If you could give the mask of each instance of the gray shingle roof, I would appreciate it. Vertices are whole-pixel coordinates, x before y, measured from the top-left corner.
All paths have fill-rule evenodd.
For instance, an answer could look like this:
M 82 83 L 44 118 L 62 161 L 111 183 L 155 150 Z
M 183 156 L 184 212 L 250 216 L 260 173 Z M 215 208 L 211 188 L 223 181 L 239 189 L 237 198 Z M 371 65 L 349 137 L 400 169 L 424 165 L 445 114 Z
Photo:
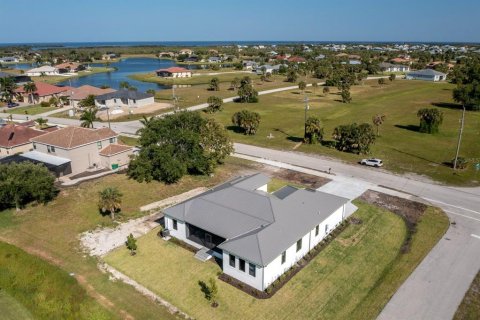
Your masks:
M 117 91 L 100 95 L 95 98 L 96 100 L 100 100 L 121 99 L 129 99 L 134 100 L 132 99 L 139 100 L 153 97 L 153 95 L 137 91 L 131 90 L 127 90 L 123 89 Z
M 280 197 L 255 189 L 267 183 L 270 179 L 261 173 L 252 176 L 238 178 L 217 187 L 199 196 L 164 210 L 165 214 L 171 217 L 191 224 L 222 237 L 228 239 L 217 247 L 221 249 L 236 255 L 260 266 L 266 266 L 284 251 L 343 205 L 350 200 L 341 197 L 313 190 L 291 189 Z

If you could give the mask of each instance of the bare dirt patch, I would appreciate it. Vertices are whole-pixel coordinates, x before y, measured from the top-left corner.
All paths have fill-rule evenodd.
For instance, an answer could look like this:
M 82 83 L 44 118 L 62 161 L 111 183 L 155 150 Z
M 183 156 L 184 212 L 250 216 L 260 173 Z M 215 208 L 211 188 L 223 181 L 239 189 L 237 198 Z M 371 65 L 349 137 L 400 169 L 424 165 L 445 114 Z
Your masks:
M 313 189 L 316 189 L 324 185 L 330 181 L 329 179 L 317 176 L 312 175 L 291 170 L 287 169 L 278 169 L 280 170 L 275 170 L 272 174 L 274 177 L 289 181 L 293 183 L 303 185 Z

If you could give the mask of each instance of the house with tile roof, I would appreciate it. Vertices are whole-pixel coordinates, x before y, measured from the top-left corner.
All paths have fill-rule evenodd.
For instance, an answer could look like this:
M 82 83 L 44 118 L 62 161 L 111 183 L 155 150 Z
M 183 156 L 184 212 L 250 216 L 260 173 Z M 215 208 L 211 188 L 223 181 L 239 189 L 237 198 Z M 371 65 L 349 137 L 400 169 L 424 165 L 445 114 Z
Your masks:
M 60 162 L 65 159 L 70 160 L 70 169 L 68 173 L 76 174 L 87 171 L 92 171 L 102 169 L 115 169 L 127 166 L 133 151 L 132 147 L 119 144 L 118 139 L 119 135 L 112 130 L 106 127 L 96 129 L 70 126 L 32 138 L 33 149 L 37 154 L 41 154 L 42 158 L 48 162 Z
M 53 97 L 59 97 L 67 95 L 69 90 L 73 88 L 66 86 L 62 87 L 43 82 L 36 81 L 35 84 L 37 90 L 31 94 L 25 91 L 24 86 L 20 86 L 19 88 L 15 89 L 16 96 L 16 100 L 21 101 L 28 101 L 32 103 L 39 103 L 43 101 L 49 101 Z
M 80 101 L 86 98 L 90 95 L 97 96 L 109 93 L 113 93 L 117 90 L 110 88 L 106 88 L 104 89 L 89 85 L 84 85 L 77 88 L 70 88 L 70 90 L 66 91 L 66 95 L 68 96 L 70 103 L 70 105 L 76 108 L 77 108 Z
M 0 127 L 0 157 L 3 157 L 15 154 L 29 151 L 33 149 L 30 139 L 40 136 L 46 133 L 45 131 L 35 129 L 25 125 L 13 124 L 7 124 Z
M 169 68 L 156 70 L 155 72 L 159 77 L 168 78 L 188 78 L 192 77 L 192 71 L 185 68 L 179 67 L 171 67 Z
M 303 189 L 287 186 L 272 193 L 267 193 L 268 175 L 256 174 L 250 176 L 240 177 L 216 187 L 198 196 L 163 210 L 165 218 L 165 227 L 169 235 L 199 249 L 195 257 L 205 261 L 214 256 L 221 260 L 223 272 L 253 288 L 263 291 L 279 277 L 294 265 L 339 225 L 345 218 L 348 199 L 315 190 Z
M 43 66 L 31 69 L 26 71 L 25 74 L 28 76 L 43 76 L 41 75 L 50 76 L 56 76 L 60 74 L 58 69 L 56 67 L 45 65 L 47 66 Z
M 78 72 L 86 69 L 86 66 L 83 64 L 75 62 L 66 62 L 59 64 L 55 65 L 55 68 L 57 68 L 59 73 L 61 74 L 66 73 L 76 73 Z

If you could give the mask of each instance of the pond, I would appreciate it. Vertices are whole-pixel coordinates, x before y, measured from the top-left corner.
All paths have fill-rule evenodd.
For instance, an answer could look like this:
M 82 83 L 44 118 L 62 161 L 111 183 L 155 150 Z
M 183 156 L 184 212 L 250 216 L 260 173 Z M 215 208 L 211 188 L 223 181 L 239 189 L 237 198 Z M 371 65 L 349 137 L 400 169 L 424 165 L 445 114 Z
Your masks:
M 98 87 L 105 85 L 118 90 L 120 83 L 124 81 L 128 82 L 131 86 L 136 87 L 139 91 L 144 92 L 150 89 L 159 90 L 172 88 L 168 86 L 152 83 L 143 82 L 129 78 L 128 75 L 139 73 L 147 73 L 162 68 L 167 68 L 177 66 L 175 62 L 171 60 L 151 58 L 126 58 L 116 62 L 110 63 L 110 67 L 115 67 L 116 71 L 94 74 L 77 78 L 74 78 L 60 82 L 58 85 L 66 85 L 76 87 L 84 85 L 90 85 Z M 94 63 L 89 66 L 96 67 L 104 67 L 105 65 L 101 63 Z M 198 66 L 189 66 L 190 69 L 194 69 Z

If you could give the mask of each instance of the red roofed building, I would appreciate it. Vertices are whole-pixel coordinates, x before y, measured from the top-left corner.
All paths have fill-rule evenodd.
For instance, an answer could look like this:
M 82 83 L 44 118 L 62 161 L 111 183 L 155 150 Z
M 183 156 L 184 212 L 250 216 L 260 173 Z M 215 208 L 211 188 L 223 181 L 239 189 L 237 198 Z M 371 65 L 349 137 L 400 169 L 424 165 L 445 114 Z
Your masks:
M 58 70 L 59 73 L 75 73 L 86 69 L 85 65 L 80 63 L 74 62 L 64 62 L 66 63 L 62 63 L 55 66 Z
M 192 77 L 192 71 L 181 67 L 170 67 L 172 68 L 164 69 L 160 69 L 155 71 L 157 75 L 157 76 L 167 78 L 187 78 Z
M 0 127 L 0 157 L 2 157 L 28 151 L 32 149 L 33 147 L 30 139 L 47 133 L 30 127 L 29 126 L 13 124 L 8 124 Z
M 72 88 L 67 86 L 61 87 L 46 83 L 42 82 L 35 82 L 37 90 L 32 95 L 26 92 L 23 85 L 15 90 L 17 97 L 16 97 L 18 101 L 28 101 L 32 103 L 39 103 L 43 101 L 47 101 L 53 97 L 59 97 L 65 95 L 67 91 L 71 90 Z
M 288 62 L 299 63 L 305 63 L 306 61 L 306 59 L 302 57 L 295 56 L 291 56 L 293 57 L 288 58 Z

